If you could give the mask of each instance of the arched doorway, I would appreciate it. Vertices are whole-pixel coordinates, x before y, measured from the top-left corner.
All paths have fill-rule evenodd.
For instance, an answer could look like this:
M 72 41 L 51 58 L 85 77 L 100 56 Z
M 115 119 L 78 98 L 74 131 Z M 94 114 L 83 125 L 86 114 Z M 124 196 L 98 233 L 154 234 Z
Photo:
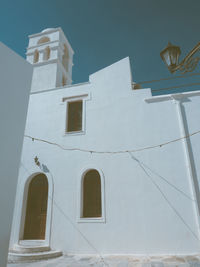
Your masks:
M 33 177 L 29 184 L 28 191 L 26 209 L 25 222 L 24 226 L 23 239 L 26 240 L 45 240 L 46 224 L 47 211 L 48 195 L 48 181 L 46 175 L 42 173 L 40 173 Z

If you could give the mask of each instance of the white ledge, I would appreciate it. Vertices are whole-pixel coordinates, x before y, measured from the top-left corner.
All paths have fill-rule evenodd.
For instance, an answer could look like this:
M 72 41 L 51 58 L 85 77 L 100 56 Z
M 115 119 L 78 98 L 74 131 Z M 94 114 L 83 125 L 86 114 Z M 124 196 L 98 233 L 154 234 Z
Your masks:
M 79 83 L 75 84 L 67 85 L 59 87 L 52 88 L 39 91 L 33 92 L 29 93 L 31 94 L 34 94 L 43 93 L 51 91 L 59 90 L 73 87 L 80 86 L 88 84 L 90 84 L 90 82 L 82 82 L 84 83 Z
M 55 47 L 59 47 L 59 41 L 60 40 L 54 40 L 52 41 L 47 42 L 40 44 L 38 44 L 33 46 L 29 46 L 25 49 L 29 50 L 34 49 L 39 47 L 43 47 L 44 46 L 45 47 L 49 45 L 49 44 L 58 43 L 58 45 Z M 34 52 L 35 51 L 31 52 L 26 52 L 26 55 L 33 54 Z
M 47 34 L 49 34 L 56 31 L 60 31 L 62 29 L 59 27 L 55 28 L 51 28 L 47 31 L 45 32 L 41 31 L 41 32 L 29 35 L 27 36 L 30 38 L 40 36 Z
M 105 217 L 95 217 L 97 218 L 93 217 L 95 218 L 78 218 L 77 221 L 79 223 L 105 223 Z
M 175 99 L 177 98 L 177 99 L 194 96 L 199 96 L 200 94 L 200 90 L 196 91 L 193 91 L 181 93 L 170 94 L 166 95 L 156 96 L 149 98 L 144 99 L 145 102 L 150 103 L 164 101 Z

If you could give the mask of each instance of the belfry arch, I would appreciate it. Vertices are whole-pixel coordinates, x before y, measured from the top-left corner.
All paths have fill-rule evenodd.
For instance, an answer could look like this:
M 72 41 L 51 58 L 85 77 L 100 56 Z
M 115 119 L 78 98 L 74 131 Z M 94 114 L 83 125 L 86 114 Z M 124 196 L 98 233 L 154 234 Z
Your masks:
M 66 45 L 64 43 L 63 54 L 62 59 L 62 63 L 66 71 L 68 71 L 69 57 L 69 53 Z

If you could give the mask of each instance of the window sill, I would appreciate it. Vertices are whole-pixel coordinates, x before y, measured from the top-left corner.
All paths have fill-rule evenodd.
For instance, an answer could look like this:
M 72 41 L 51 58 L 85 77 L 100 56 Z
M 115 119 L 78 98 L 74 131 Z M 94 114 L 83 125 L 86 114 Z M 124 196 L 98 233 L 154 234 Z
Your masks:
M 80 223 L 105 223 L 105 218 L 101 217 L 97 218 L 78 218 L 77 222 Z
M 84 135 L 85 133 L 85 131 L 74 131 L 70 132 L 65 132 L 63 136 L 67 136 L 80 135 Z

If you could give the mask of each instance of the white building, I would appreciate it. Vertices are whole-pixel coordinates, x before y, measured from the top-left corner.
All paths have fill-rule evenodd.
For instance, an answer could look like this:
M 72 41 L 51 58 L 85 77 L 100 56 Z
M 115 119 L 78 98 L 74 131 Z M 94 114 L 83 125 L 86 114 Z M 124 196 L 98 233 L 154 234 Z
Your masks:
M 21 155 L 26 118 L 26 115 L 28 107 L 28 102 L 31 84 L 32 72 L 32 66 L 22 58 L 15 53 L 10 49 L 0 42 L 0 80 L 1 84 L 0 89 L 0 120 L 1 124 L 0 131 L 0 168 L 1 172 L 0 177 L 0 226 L 0 266 L 5 267 L 6 266 L 9 243 L 12 220 L 12 216 L 14 207 L 18 173 Z
M 151 89 L 134 90 L 128 57 L 89 76 L 89 82 L 72 85 L 73 50 L 60 28 L 45 30 L 38 34 L 31 35 L 26 58 L 34 67 L 32 84 L 20 170 L 10 246 L 10 260 L 59 256 L 61 252 L 65 254 L 102 254 L 165 255 L 179 255 L 186 256 L 199 254 L 200 246 L 199 217 L 200 141 L 199 126 L 200 108 L 200 91 L 152 97 Z

